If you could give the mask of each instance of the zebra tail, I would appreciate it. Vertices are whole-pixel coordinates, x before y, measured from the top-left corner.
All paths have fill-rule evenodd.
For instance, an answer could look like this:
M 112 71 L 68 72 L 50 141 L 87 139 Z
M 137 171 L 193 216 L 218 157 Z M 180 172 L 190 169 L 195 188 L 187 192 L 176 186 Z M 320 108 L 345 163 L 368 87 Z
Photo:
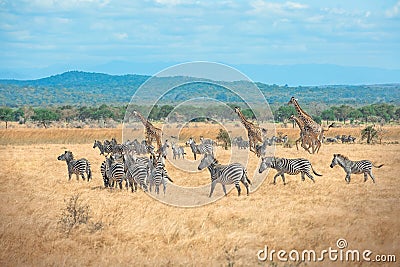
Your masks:
M 245 172 L 244 175 L 247 181 L 251 186 L 252 184 L 252 183 L 248 177 L 247 174 L 247 172 Z
M 376 166 L 373 164 L 372 165 L 376 168 L 381 168 L 381 167 L 385 165 L 383 164 Z
M 311 167 L 311 168 L 314 174 L 318 176 L 323 176 L 320 174 L 316 173 L 312 166 Z

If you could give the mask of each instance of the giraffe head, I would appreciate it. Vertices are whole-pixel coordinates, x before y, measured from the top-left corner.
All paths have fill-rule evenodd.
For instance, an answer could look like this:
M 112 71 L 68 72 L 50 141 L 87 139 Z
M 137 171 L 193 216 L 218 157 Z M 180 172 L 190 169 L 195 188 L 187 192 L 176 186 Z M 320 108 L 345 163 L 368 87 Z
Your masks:
M 235 107 L 235 109 L 234 107 L 235 113 L 239 113 L 240 112 L 240 108 L 239 107 Z
M 289 100 L 288 105 L 297 103 L 297 99 L 293 96 L 290 98 L 290 102 Z
M 137 110 L 133 110 L 132 114 L 135 116 L 138 116 L 138 111 Z
M 289 118 L 290 120 L 294 120 L 295 118 L 296 117 L 292 114 Z

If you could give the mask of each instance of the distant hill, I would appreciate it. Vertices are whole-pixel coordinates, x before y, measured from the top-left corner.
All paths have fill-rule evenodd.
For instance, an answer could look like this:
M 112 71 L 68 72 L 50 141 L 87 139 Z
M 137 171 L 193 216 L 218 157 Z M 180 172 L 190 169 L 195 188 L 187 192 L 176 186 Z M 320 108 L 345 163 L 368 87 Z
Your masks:
M 0 80 L 0 106 L 19 107 L 26 105 L 31 106 L 74 105 L 84 105 L 88 106 L 106 104 L 121 105 L 129 103 L 133 94 L 151 76 L 139 75 L 113 75 L 76 71 L 71 71 L 37 80 Z M 360 85 L 299 86 L 295 87 L 272 85 L 256 83 L 270 104 L 274 105 L 286 103 L 292 95 L 300 99 L 302 103 L 323 103 L 327 105 L 333 105 L 348 104 L 357 106 L 376 103 L 385 103 L 400 104 L 400 84 Z M 184 83 L 191 80 L 186 77 L 164 77 L 152 79 L 154 83 L 153 89 L 145 92 L 142 100 L 144 104 L 160 92 L 161 88 L 168 88 L 169 85 L 178 83 L 185 84 L 180 88 L 164 96 L 163 102 L 173 103 L 190 99 L 196 96 L 207 96 L 224 101 L 234 102 L 241 101 L 237 97 L 221 87 L 213 85 L 211 81 L 204 79 L 201 83 Z M 243 81 L 223 83 L 228 87 L 233 87 L 245 93 L 251 84 Z

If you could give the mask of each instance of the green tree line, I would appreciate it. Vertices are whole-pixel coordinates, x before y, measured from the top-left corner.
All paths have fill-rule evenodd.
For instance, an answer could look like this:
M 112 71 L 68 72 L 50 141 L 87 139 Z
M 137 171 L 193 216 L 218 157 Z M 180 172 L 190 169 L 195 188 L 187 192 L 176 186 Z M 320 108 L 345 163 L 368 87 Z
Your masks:
M 103 104 L 96 107 L 66 105 L 57 107 L 42 107 L 34 108 L 29 106 L 18 108 L 0 107 L 0 120 L 6 123 L 6 128 L 9 121 L 16 121 L 22 123 L 29 121 L 33 121 L 41 123 L 46 127 L 51 121 L 63 121 L 68 122 L 75 121 L 112 119 L 120 123 L 124 118 L 127 105 L 115 106 Z M 389 104 L 373 104 L 355 108 L 348 105 L 332 106 L 324 110 L 318 114 L 311 114 L 317 122 L 325 121 L 352 122 L 356 121 L 363 122 L 388 122 L 400 119 L 400 107 Z M 234 119 L 238 117 L 235 113 L 218 106 L 206 106 L 202 107 L 194 106 L 188 106 L 183 109 L 183 113 L 191 118 L 180 117 L 180 119 L 186 121 L 193 118 L 217 117 L 223 119 Z M 178 112 L 174 112 L 174 105 L 155 105 L 152 109 L 149 115 L 149 120 L 162 120 L 168 117 L 177 121 L 179 116 Z M 275 122 L 286 122 L 290 116 L 297 114 L 293 106 L 283 105 L 273 110 Z M 242 113 L 248 118 L 255 119 L 255 115 L 251 109 L 243 108 Z M 146 107 L 136 106 L 135 109 L 142 111 Z M 233 111 L 234 104 L 230 105 Z

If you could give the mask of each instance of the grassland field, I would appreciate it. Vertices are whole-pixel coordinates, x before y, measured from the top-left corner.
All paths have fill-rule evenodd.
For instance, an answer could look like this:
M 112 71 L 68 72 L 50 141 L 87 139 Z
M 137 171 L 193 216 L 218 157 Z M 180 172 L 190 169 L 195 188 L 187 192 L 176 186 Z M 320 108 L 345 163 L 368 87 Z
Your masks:
M 269 171 L 262 185 L 248 196 L 244 194 L 238 198 L 236 190 L 232 190 L 227 196 L 216 202 L 196 208 L 180 208 L 161 203 L 140 190 L 134 193 L 124 189 L 104 189 L 99 167 L 104 158 L 92 146 L 95 139 L 105 140 L 114 137 L 121 141 L 122 127 L 111 129 L 26 129 L 22 128 L 0 129 L 0 175 L 2 183 L 0 190 L 0 266 L 322 266 L 397 266 L 400 259 L 400 143 L 400 126 L 387 126 L 382 144 L 368 145 L 360 141 L 360 128 L 334 128 L 326 135 L 349 134 L 357 137 L 356 144 L 324 144 L 318 154 L 311 155 L 294 147 L 276 146 L 275 156 L 292 158 L 301 157 L 309 159 L 316 171 L 323 175 L 313 183 L 308 179 L 302 182 L 299 175 L 286 177 L 287 186 L 278 178 L 276 186 L 271 183 L 276 170 Z M 303 262 L 258 261 L 256 253 L 266 245 L 271 249 L 289 251 L 293 249 L 300 251 L 310 249 L 320 251 L 329 247 L 336 248 L 336 242 L 340 237 L 347 240 L 349 249 L 370 250 L 375 254 L 396 254 L 397 263 L 333 262 L 326 259 L 323 263 Z M 350 185 L 344 181 L 345 173 L 340 167 L 329 168 L 333 153 L 341 153 L 354 160 L 368 159 L 377 164 L 385 164 L 382 168 L 373 170 L 376 178 L 375 185 L 370 179 L 364 183 L 362 175 L 353 175 Z M 87 205 L 90 210 L 90 220 L 73 228 L 68 235 L 61 230 L 60 219 L 70 197 L 78 194 L 81 205 Z M 86 157 L 92 164 L 93 180 L 89 182 L 72 178 L 69 182 L 65 162 L 57 161 L 57 156 L 70 149 L 77 158 Z M 205 185 L 210 182 L 208 171 L 189 173 L 178 170 L 168 159 L 166 168 L 176 184 L 187 186 Z M 218 132 L 218 125 L 206 125 L 199 123 L 195 127 L 183 128 L 177 141 L 182 144 L 189 136 L 215 137 Z M 244 152 L 235 148 L 227 151 L 218 146 L 216 153 L 221 162 L 228 162 L 231 153 L 240 154 Z M 292 141 L 297 137 L 299 129 L 279 128 L 275 131 L 287 134 Z M 258 168 L 258 158 L 252 153 L 246 167 L 253 172 Z M 186 148 L 187 158 L 193 161 L 189 148 Z M 221 186 L 217 184 L 216 191 L 222 191 Z M 234 134 L 242 133 L 239 128 Z

